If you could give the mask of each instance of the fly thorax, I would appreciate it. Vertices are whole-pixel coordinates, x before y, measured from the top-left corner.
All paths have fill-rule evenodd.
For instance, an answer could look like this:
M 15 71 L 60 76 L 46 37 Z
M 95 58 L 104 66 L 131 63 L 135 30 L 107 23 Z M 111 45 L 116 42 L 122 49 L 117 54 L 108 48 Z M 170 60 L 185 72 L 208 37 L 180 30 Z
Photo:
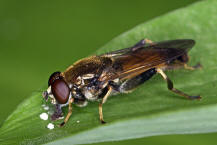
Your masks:
M 91 87 L 84 87 L 82 92 L 87 100 L 94 101 L 98 99 L 98 95 L 99 93 L 98 89 L 97 89 L 93 86 Z

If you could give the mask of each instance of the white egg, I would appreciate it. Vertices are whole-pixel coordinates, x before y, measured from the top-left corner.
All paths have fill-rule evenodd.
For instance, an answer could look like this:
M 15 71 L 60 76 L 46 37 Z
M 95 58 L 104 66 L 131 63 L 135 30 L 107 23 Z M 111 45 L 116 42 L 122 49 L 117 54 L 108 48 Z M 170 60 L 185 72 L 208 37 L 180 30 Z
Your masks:
M 42 120 L 47 120 L 48 118 L 48 114 L 46 113 L 42 113 L 41 112 L 40 117 Z
M 52 129 L 54 129 L 54 124 L 50 123 L 47 125 L 47 128 L 51 130 Z
M 44 110 L 49 110 L 49 106 L 44 106 Z

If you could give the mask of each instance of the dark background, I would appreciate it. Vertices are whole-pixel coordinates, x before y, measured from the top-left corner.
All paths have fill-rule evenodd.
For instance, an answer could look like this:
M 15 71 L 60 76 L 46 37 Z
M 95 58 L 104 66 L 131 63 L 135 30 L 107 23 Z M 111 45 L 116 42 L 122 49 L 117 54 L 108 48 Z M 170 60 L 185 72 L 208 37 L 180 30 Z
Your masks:
M 116 36 L 143 22 L 149 20 L 173 10 L 190 4 L 198 0 L 158 0 L 111 0 L 107 1 L 97 0 L 86 1 L 82 0 L 78 1 L 67 0 L 63 1 L 52 0 L 39 0 L 35 1 L 23 0 L 0 0 L 0 64 L 1 68 L 0 74 L 1 78 L 0 85 L 1 90 L 0 100 L 0 125 L 4 120 L 16 107 L 21 101 L 29 96 L 33 92 L 46 85 L 49 75 L 56 70 L 63 70 L 77 60 L 87 56 Z M 180 135 L 153 137 L 128 141 L 116 142 L 111 144 L 137 144 L 141 143 L 152 144 L 165 144 L 172 143 L 177 145 L 190 144 L 204 144 L 208 143 L 207 141 L 214 143 L 216 134 L 208 134 L 204 135 Z

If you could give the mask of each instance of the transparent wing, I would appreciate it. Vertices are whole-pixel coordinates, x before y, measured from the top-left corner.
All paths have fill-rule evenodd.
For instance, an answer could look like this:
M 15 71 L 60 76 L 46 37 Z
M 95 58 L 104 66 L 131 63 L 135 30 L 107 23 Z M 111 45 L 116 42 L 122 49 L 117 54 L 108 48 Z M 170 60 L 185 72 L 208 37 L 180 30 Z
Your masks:
M 133 47 L 115 51 L 102 55 L 103 56 L 107 56 L 112 58 L 113 60 L 113 67 L 116 71 L 111 75 L 104 75 L 107 77 L 102 79 L 103 80 L 112 80 L 117 78 L 122 79 L 126 79 L 131 78 L 151 68 L 158 67 L 161 65 L 165 64 L 174 59 L 182 55 L 188 51 L 194 46 L 195 42 L 194 40 L 188 39 L 182 39 L 178 40 L 173 40 L 158 42 L 146 45 L 144 47 L 140 47 L 135 49 L 133 49 Z

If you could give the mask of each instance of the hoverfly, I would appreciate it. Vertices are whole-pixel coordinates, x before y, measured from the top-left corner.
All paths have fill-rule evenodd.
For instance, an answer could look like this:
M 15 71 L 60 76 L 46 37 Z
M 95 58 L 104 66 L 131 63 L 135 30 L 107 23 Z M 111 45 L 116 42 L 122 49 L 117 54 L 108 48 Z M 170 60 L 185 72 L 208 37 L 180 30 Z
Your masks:
M 63 126 L 69 119 L 72 113 L 72 104 L 82 107 L 82 106 L 86 106 L 88 101 L 99 101 L 99 118 L 101 123 L 105 123 L 103 116 L 102 106 L 110 95 L 120 93 L 124 93 L 129 92 L 149 79 L 156 74 L 160 74 L 167 83 L 167 86 L 169 90 L 188 99 L 200 99 L 200 96 L 191 96 L 173 87 L 173 83 L 164 72 L 166 70 L 180 68 L 181 67 L 192 70 L 202 67 L 199 63 L 193 67 L 186 65 L 189 60 L 188 52 L 194 45 L 196 41 L 189 39 L 172 40 L 159 42 L 153 42 L 147 39 L 143 39 L 133 46 L 131 47 L 111 52 L 96 56 L 92 56 L 79 60 L 69 67 L 63 72 L 54 72 L 50 77 L 48 83 L 48 89 L 42 94 L 46 100 L 50 97 L 52 104 L 55 104 L 56 110 L 51 117 L 52 121 L 63 117 L 61 107 L 68 105 L 68 113 L 64 120 L 59 126 Z

